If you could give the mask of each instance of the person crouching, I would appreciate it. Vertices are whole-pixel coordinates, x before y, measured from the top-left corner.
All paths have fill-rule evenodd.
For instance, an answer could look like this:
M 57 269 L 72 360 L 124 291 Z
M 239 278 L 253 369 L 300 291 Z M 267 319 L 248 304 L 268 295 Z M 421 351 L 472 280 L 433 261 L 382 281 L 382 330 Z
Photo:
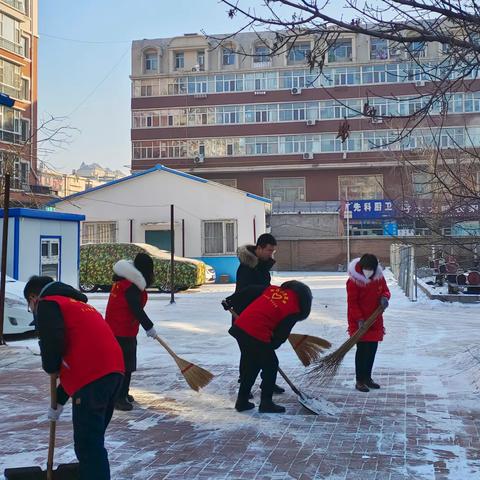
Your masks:
M 308 317 L 311 309 L 312 294 L 310 289 L 306 284 L 293 280 L 284 283 L 280 286 L 254 286 L 248 287 L 230 296 L 221 303 L 225 309 L 233 309 L 238 315 L 228 332 L 237 340 L 241 353 L 241 374 L 239 391 L 235 407 L 238 412 L 252 409 L 256 406 L 249 399 L 249 394 L 260 371 L 262 372 L 263 378 L 259 411 L 263 413 L 285 413 L 285 407 L 275 404 L 272 399 L 277 376 L 279 363 L 275 352 L 287 339 L 295 323 Z
M 154 278 L 154 270 L 152 258 L 148 254 L 138 253 L 133 261 L 121 260 L 114 265 L 114 282 L 107 304 L 105 319 L 112 330 L 122 350 L 125 364 L 125 373 L 115 406 L 115 410 L 127 411 L 132 410 L 134 398 L 129 392 L 132 372 L 136 371 L 137 361 L 136 355 L 137 349 L 137 335 L 141 324 L 148 337 L 155 338 L 157 334 L 153 324 L 144 310 L 148 297 L 146 290 L 152 283 Z

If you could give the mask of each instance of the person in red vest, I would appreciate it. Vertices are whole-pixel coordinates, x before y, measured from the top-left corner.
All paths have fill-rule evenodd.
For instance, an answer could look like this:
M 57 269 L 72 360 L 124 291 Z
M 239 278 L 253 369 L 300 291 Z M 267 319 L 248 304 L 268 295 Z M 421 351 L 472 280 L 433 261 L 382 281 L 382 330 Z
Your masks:
M 293 280 L 285 282 L 280 286 L 251 286 L 233 294 L 222 302 L 223 307 L 227 310 L 233 309 L 238 315 L 228 332 L 238 341 L 241 353 L 241 374 L 239 391 L 235 406 L 236 410 L 240 412 L 254 408 L 254 403 L 249 401 L 249 395 L 252 387 L 260 371 L 263 373 L 263 378 L 259 411 L 265 413 L 285 413 L 285 408 L 273 402 L 272 397 L 279 365 L 275 350 L 286 341 L 295 323 L 308 317 L 311 309 L 312 294 L 310 289 L 306 284 Z
M 112 332 L 100 313 L 87 303 L 87 297 L 69 285 L 54 280 L 47 276 L 32 276 L 25 286 L 24 295 L 34 316 L 38 334 L 43 368 L 47 373 L 59 376 L 60 382 L 57 391 L 57 409 L 49 409 L 48 418 L 53 421 L 57 421 L 68 398 L 72 396 L 72 417 L 75 453 L 78 459 L 81 480 L 110 480 L 110 471 L 107 451 L 104 445 L 105 432 L 113 413 L 115 399 L 123 380 L 124 366 L 122 352 Z
M 129 392 L 131 377 L 137 366 L 137 335 L 141 324 L 149 337 L 155 338 L 157 334 L 153 324 L 144 310 L 148 297 L 146 290 L 152 283 L 154 278 L 153 261 L 149 255 L 144 253 L 138 253 L 133 262 L 126 260 L 120 260 L 114 266 L 114 283 L 111 290 L 106 310 L 106 321 L 111 328 L 122 350 L 125 364 L 125 376 L 115 404 L 115 409 L 125 411 L 132 410 L 134 398 Z
M 360 258 L 353 259 L 348 267 L 348 279 L 346 285 L 347 292 L 348 320 L 348 330 L 350 337 L 355 333 L 380 305 L 386 310 L 391 295 L 383 275 L 383 270 L 376 256 L 372 254 L 365 254 Z M 380 385 L 372 380 L 372 370 L 378 346 L 378 342 L 383 340 L 384 332 L 383 316 L 379 315 L 370 328 L 357 344 L 355 360 L 356 380 L 355 388 L 362 392 L 367 392 L 371 389 L 379 389 Z

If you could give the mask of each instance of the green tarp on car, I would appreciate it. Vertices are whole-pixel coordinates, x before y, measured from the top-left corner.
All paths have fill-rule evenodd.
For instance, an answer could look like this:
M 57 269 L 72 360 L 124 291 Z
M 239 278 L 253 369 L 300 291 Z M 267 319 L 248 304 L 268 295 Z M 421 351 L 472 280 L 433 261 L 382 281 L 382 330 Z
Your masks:
M 170 291 L 170 253 L 147 244 L 139 243 L 103 243 L 101 244 L 90 244 L 82 245 L 80 249 L 80 288 L 85 291 L 94 291 L 99 288 L 107 289 L 112 285 L 113 265 L 120 259 L 133 260 L 137 253 L 143 252 L 148 254 L 153 258 L 154 266 L 154 282 L 152 286 L 164 291 Z M 177 291 L 205 284 L 205 264 L 200 261 L 174 256 L 174 284 Z

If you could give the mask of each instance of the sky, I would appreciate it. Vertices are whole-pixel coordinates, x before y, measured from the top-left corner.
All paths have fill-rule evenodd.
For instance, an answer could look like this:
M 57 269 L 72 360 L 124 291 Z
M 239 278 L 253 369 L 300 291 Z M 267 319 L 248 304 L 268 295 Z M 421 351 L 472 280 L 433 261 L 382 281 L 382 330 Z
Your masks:
M 79 167 L 82 162 L 91 163 L 95 162 L 110 168 L 128 170 L 131 155 L 130 132 L 130 97 L 131 41 L 137 39 L 170 37 L 194 32 L 225 33 L 234 31 L 243 24 L 240 18 L 229 19 L 226 13 L 228 7 L 215 0 L 39 0 L 39 52 L 38 67 L 39 89 L 39 122 L 50 117 L 65 117 L 62 123 L 75 129 L 69 131 L 71 139 L 63 148 L 44 154 L 40 159 L 59 171 L 68 172 Z M 242 4 L 259 5 L 260 0 L 247 0 Z

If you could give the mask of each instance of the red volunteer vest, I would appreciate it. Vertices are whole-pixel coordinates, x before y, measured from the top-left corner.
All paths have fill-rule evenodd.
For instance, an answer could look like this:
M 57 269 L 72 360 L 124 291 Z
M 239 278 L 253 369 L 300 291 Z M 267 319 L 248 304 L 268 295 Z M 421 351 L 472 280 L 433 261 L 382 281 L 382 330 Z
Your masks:
M 65 349 L 60 370 L 60 381 L 66 392 L 71 396 L 82 387 L 106 375 L 117 372 L 124 373 L 124 366 L 123 355 L 118 343 L 110 329 L 99 312 L 90 305 L 81 302 L 68 297 L 54 295 L 45 297 L 41 300 L 53 301 L 58 304 L 61 311 L 65 327 Z
M 250 304 L 239 316 L 234 323 L 237 326 L 253 337 L 265 343 L 270 343 L 273 332 L 281 322 L 288 316 L 300 312 L 299 299 L 297 294 L 293 290 L 287 289 L 282 289 L 276 286 L 268 286 L 262 294 L 262 295 Z
M 133 284 L 128 280 L 124 279 L 114 283 L 109 298 L 105 317 L 106 321 L 111 328 L 115 336 L 124 337 L 136 337 L 139 330 L 139 322 L 131 311 L 126 299 L 125 294 L 126 290 Z M 143 308 L 147 302 L 148 296 L 146 291 L 141 291 L 141 302 Z

